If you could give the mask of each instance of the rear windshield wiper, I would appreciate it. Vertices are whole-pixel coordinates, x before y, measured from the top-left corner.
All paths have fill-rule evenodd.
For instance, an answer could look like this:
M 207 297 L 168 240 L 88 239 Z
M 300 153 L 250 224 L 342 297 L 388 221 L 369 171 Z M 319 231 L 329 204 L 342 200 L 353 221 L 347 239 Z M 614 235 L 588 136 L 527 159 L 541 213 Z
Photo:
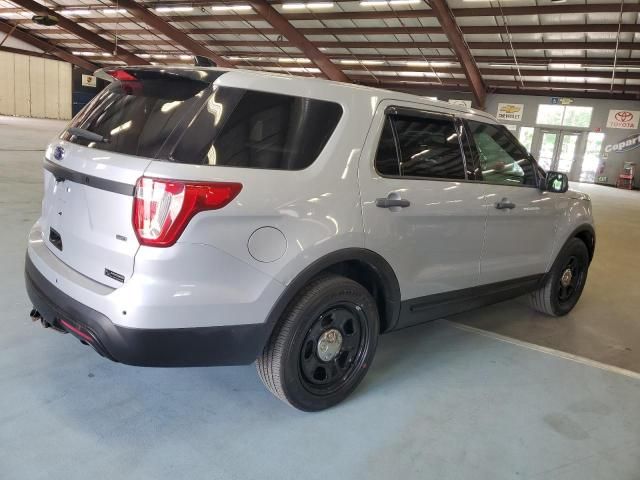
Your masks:
M 72 127 L 67 130 L 70 134 L 75 136 L 83 138 L 91 141 L 104 143 L 108 143 L 108 139 L 99 134 L 90 131 L 82 128 Z

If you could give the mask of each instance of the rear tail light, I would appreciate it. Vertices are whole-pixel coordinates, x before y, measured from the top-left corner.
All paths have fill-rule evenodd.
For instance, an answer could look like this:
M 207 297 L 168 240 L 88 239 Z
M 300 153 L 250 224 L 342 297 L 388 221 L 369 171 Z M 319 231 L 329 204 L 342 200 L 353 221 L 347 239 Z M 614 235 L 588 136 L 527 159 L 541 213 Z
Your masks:
M 240 183 L 222 182 L 190 182 L 143 177 L 138 180 L 135 191 L 133 214 L 133 226 L 140 244 L 148 246 L 165 247 L 173 245 L 181 235 L 191 218 L 199 212 L 223 208 L 237 196 L 243 187 Z

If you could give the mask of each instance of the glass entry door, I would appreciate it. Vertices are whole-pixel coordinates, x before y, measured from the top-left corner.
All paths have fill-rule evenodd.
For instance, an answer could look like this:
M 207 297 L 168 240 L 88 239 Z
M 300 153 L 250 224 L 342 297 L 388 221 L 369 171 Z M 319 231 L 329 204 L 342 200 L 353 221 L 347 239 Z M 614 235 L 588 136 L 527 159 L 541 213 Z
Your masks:
M 576 133 L 546 130 L 541 130 L 541 134 L 537 159 L 539 164 L 543 169 L 547 170 L 563 172 L 568 174 L 571 170 L 576 154 L 577 147 L 580 133 Z
M 559 132 L 546 131 L 542 131 L 541 143 L 537 158 L 539 165 L 546 171 L 553 170 L 552 167 L 554 161 L 557 141 L 559 136 Z

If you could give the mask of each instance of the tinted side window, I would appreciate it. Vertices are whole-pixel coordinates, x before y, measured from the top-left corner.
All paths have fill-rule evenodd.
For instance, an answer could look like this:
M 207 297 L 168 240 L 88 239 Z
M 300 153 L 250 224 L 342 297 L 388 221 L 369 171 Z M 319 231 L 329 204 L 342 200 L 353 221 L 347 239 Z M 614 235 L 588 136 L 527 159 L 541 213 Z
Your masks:
M 528 156 L 527 152 L 521 147 L 505 127 L 481 123 L 482 122 L 468 121 L 469 129 L 473 138 L 480 166 L 482 179 L 487 182 L 511 185 L 526 185 L 537 186 L 537 180 L 534 167 Z
M 386 117 L 378 148 L 375 159 L 375 168 L 382 176 L 400 176 L 400 170 L 397 149 L 392 125 L 390 117 Z
M 298 170 L 308 167 L 318 156 L 333 133 L 342 114 L 342 108 L 335 103 L 306 98 L 225 87 L 219 87 L 208 100 L 179 141 L 171 156 L 172 161 L 183 163 L 288 170 Z
M 402 176 L 454 179 L 465 179 L 464 164 L 457 131 L 453 119 L 438 117 L 416 117 L 401 115 L 393 115 L 393 121 L 395 130 L 397 135 L 400 153 L 400 171 Z

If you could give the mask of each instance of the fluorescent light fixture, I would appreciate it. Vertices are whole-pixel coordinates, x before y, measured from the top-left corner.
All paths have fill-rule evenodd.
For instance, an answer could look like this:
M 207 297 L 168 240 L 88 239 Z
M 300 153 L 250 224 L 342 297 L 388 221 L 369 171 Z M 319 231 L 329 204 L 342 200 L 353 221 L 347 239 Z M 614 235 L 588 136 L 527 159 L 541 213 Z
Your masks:
M 78 56 L 92 56 L 97 54 L 93 52 L 83 51 L 72 51 L 72 54 Z
M 70 16 L 77 15 L 87 15 L 91 14 L 91 10 L 87 9 L 64 9 L 57 12 L 61 14 Z
M 348 65 L 355 65 L 359 64 L 364 65 L 381 65 L 385 63 L 385 61 L 381 60 L 361 60 L 349 59 L 345 59 L 340 61 L 341 64 Z
M 518 65 L 510 63 L 491 63 L 490 66 L 493 67 L 515 68 L 539 67 L 546 67 L 549 65 L 547 64 L 518 64 Z
M 420 61 L 408 61 L 405 63 L 407 66 L 414 67 L 438 67 L 449 66 L 453 64 L 452 62 L 442 62 Z
M 137 54 L 137 56 L 141 57 L 139 58 L 144 58 L 146 59 L 151 57 L 151 55 L 147 53 L 140 53 L 142 54 Z
M 332 2 L 312 2 L 308 3 L 283 3 L 281 8 L 285 10 L 304 9 L 311 9 L 309 10 L 318 9 L 329 9 L 334 7 L 336 5 Z
M 8 12 L 6 13 L 0 13 L 0 18 L 21 18 L 22 14 L 21 13 L 13 12 Z
M 308 9 L 327 9 L 335 7 L 333 2 L 311 2 L 306 5 Z
M 101 56 L 102 55 L 104 57 L 110 57 L 114 55 L 111 53 L 106 52 L 102 52 Z
M 403 72 L 398 72 L 396 73 L 400 76 L 407 77 L 422 77 L 424 76 L 424 72 L 405 71 Z
M 611 71 L 613 70 L 613 66 L 608 65 L 610 66 L 588 66 L 582 67 L 588 70 L 604 70 Z M 616 71 L 623 70 L 627 70 L 638 71 L 640 70 L 640 66 L 625 66 L 617 65 L 616 67 Z
M 167 55 L 165 54 L 153 54 L 152 57 L 158 59 L 166 59 L 167 57 Z
M 278 62 L 285 63 L 311 63 L 311 60 L 304 58 L 300 58 L 280 57 L 282 58 L 278 58 Z
M 253 8 L 249 5 L 245 4 L 240 4 L 238 5 L 214 5 L 209 8 L 214 11 L 245 11 L 250 10 Z
M 320 70 L 317 68 L 296 67 L 295 67 L 285 69 L 288 71 L 298 73 L 320 73 Z
M 178 56 L 182 60 L 189 60 L 193 59 L 193 56 L 184 54 Z
M 379 6 L 389 6 L 406 5 L 417 4 L 422 3 L 423 0 L 361 0 L 359 5 L 364 7 Z
M 110 8 L 108 9 L 102 9 L 101 8 L 100 13 L 107 15 L 126 14 L 127 10 L 126 9 L 118 8 Z
M 194 8 L 190 6 L 161 6 L 155 8 L 155 11 L 160 12 L 186 12 L 193 11 Z

